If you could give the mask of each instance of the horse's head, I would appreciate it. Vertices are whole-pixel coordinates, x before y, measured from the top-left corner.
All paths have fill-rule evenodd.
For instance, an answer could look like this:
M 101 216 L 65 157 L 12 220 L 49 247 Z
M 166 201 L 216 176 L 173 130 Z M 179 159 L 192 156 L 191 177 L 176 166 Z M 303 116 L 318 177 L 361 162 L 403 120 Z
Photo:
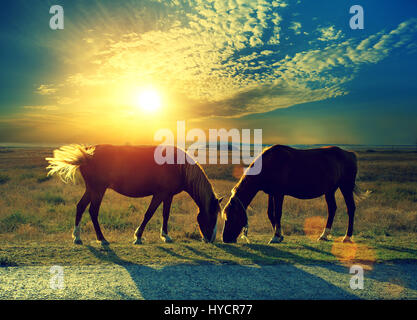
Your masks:
M 229 201 L 223 210 L 222 215 L 225 220 L 223 232 L 223 242 L 228 243 L 235 243 L 243 228 L 247 231 L 248 225 L 248 220 L 246 210 L 240 200 L 233 194 Z
M 197 220 L 199 225 L 200 231 L 204 241 L 211 243 L 215 241 L 217 232 L 217 218 L 220 211 L 220 204 L 223 198 L 219 198 L 213 197 L 209 204 L 208 209 L 200 210 L 197 216 Z

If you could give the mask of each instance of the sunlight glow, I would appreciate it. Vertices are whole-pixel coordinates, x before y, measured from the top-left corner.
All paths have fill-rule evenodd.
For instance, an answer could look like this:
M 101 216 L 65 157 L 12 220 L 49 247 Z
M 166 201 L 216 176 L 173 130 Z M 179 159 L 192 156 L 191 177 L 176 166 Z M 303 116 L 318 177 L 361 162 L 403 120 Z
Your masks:
M 162 104 L 161 97 L 158 91 L 152 88 L 146 88 L 148 89 L 143 89 L 139 91 L 136 95 L 135 100 L 135 105 L 142 111 L 146 113 L 155 113 L 160 109 Z

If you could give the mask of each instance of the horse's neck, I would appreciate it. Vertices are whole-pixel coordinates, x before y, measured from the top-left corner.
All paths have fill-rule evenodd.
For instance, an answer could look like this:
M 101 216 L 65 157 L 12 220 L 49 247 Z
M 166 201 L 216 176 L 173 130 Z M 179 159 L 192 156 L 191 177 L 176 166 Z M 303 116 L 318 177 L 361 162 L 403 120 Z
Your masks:
M 193 176 L 189 175 L 187 176 L 185 190 L 191 197 L 200 209 L 200 211 L 208 211 L 211 199 L 215 196 L 211 185 L 207 178 L 200 168 L 194 168 Z
M 245 208 L 246 209 L 253 199 L 259 190 L 256 186 L 256 183 L 251 183 L 250 178 L 250 176 L 246 176 L 240 183 L 237 187 L 234 194 L 242 203 Z

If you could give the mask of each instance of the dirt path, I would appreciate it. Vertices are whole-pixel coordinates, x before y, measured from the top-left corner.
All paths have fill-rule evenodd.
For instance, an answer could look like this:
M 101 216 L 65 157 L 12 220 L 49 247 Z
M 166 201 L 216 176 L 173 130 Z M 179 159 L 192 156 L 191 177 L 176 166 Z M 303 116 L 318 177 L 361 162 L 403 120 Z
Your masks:
M 268 266 L 218 265 L 186 265 L 164 266 L 117 265 L 63 266 L 63 282 L 59 282 L 59 269 L 55 269 L 55 273 L 51 273 L 50 267 L 43 266 L 21 267 L 0 267 L 0 299 L 7 299 L 417 299 L 417 264 L 409 263 L 401 264 L 375 264 L 372 270 L 364 270 L 364 289 L 350 289 L 350 282 L 352 275 L 346 267 L 333 264 L 311 265 L 296 265 L 284 264 Z M 51 281 L 57 288 L 51 289 Z M 65 289 L 59 289 L 60 284 L 64 285 Z

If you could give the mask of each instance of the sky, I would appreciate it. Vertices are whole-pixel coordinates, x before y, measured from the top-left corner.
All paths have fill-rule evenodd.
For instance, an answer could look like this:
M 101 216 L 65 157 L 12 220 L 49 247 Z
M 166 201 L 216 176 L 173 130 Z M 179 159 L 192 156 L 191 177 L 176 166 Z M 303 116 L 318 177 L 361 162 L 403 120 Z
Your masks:
M 303 144 L 416 144 L 417 137 L 417 2 L 413 0 L 383 1 L 364 0 L 352 1 L 253 0 L 91 1 L 19 1 L 4 0 L 0 13 L 0 143 L 36 143 L 40 144 L 79 143 L 154 144 L 154 134 L 163 127 L 175 131 L 177 121 L 186 121 L 186 129 L 200 128 L 205 131 L 212 128 L 263 129 L 263 143 Z M 48 24 L 52 16 L 48 10 L 57 3 L 64 8 L 64 30 L 52 30 Z M 160 108 L 149 113 L 142 108 L 139 101 L 140 92 L 156 92 Z M 349 23 L 351 17 L 350 6 L 360 4 L 364 11 L 364 29 L 351 29 Z

